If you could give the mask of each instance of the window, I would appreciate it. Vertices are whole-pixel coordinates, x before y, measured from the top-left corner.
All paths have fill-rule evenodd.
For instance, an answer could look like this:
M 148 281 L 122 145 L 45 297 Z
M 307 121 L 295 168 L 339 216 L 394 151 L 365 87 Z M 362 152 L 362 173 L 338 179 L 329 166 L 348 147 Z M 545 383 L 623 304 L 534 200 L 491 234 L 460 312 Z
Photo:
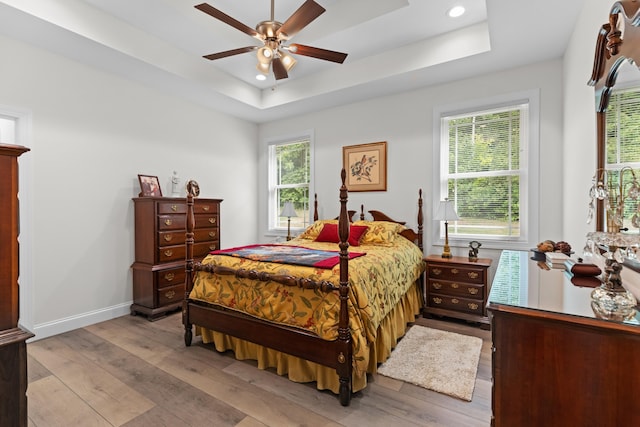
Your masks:
M 637 142 L 640 138 L 640 87 L 629 87 L 621 89 L 616 89 L 611 93 L 606 116 L 606 159 L 605 168 L 607 172 L 607 183 L 614 188 L 619 188 L 620 173 L 624 168 L 623 177 L 623 186 L 625 194 L 631 186 L 633 179 L 633 175 L 628 169 L 632 170 L 640 180 L 638 173 L 640 168 L 640 146 Z M 636 214 L 638 202 L 624 203 L 624 212 L 622 213 L 623 227 L 636 229 L 640 224 L 640 220 Z
M 449 238 L 453 240 L 477 240 L 499 242 L 505 247 L 504 242 L 510 242 L 521 247 L 537 232 L 529 220 L 530 215 L 528 206 L 534 206 L 531 197 L 537 197 L 533 176 L 537 167 L 537 157 L 531 158 L 530 148 L 533 141 L 537 146 L 537 132 L 532 132 L 537 126 L 537 94 L 528 92 L 527 97 L 475 106 L 463 109 L 436 112 L 439 144 L 435 143 L 438 162 L 434 205 L 446 198 L 453 201 L 459 220 L 449 222 Z M 441 239 L 444 233 L 440 226 L 437 231 Z M 532 159 L 536 164 L 532 169 Z
M 292 230 L 301 230 L 307 227 L 311 218 L 310 205 L 312 166 L 312 142 L 310 133 L 302 136 L 270 143 L 269 144 L 269 230 L 275 232 L 287 230 L 289 218 L 280 216 L 284 206 L 285 202 L 292 202 L 297 216 L 290 218 Z

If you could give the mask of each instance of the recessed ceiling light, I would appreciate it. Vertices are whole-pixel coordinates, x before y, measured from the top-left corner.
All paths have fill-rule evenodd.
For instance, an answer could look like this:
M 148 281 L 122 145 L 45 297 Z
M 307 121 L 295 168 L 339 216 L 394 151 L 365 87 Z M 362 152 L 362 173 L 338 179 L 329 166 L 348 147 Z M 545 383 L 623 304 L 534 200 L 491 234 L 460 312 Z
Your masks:
M 266 80 L 266 76 L 263 74 L 257 74 L 256 77 L 257 80 L 262 81 Z
M 451 8 L 447 13 L 448 16 L 454 18 L 462 16 L 465 12 L 465 8 L 462 6 L 457 5 Z

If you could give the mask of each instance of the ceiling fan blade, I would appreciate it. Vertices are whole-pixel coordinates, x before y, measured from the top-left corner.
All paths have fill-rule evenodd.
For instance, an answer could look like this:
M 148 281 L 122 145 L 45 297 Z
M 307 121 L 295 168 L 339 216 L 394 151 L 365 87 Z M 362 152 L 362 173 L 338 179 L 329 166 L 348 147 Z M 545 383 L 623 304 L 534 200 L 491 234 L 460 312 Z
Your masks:
M 262 40 L 262 36 L 254 29 L 240 22 L 221 11 L 217 9 L 206 3 L 193 6 L 197 9 L 227 24 L 249 35 L 258 39 Z
M 313 0 L 307 0 L 287 19 L 277 32 L 277 35 L 283 34 L 288 38 L 292 37 L 323 13 L 326 12 L 324 8 Z
M 272 63 L 272 67 L 275 78 L 277 80 L 288 78 L 288 74 L 285 67 L 282 62 L 282 60 L 278 57 L 277 57 L 273 59 Z
M 216 53 L 203 56 L 205 58 L 210 60 L 214 60 L 227 57 L 252 51 L 259 48 L 256 46 L 249 46 L 247 47 L 239 48 L 221 52 Z
M 348 54 L 304 45 L 296 44 L 290 44 L 289 47 L 289 51 L 294 54 L 312 57 L 319 59 L 326 60 L 338 63 L 343 63 L 346 58 Z

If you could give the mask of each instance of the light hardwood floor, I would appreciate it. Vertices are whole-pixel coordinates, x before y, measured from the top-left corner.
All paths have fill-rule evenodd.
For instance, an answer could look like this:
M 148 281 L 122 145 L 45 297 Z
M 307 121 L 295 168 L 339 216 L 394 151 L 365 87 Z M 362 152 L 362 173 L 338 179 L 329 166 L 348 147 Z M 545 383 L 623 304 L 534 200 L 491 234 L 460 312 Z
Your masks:
M 83 426 L 235 426 L 239 427 L 284 426 L 489 426 L 491 409 L 491 333 L 463 323 L 420 318 L 416 323 L 431 327 L 480 337 L 484 340 L 472 402 L 466 402 L 399 381 L 378 375 L 371 375 L 367 388 L 353 397 L 349 407 L 342 407 L 333 393 L 317 391 L 314 384 L 296 384 L 270 370 L 259 370 L 252 361 L 236 361 L 230 353 L 220 354 L 196 339 L 191 347 L 184 347 L 180 313 L 150 323 L 142 317 L 126 316 L 28 344 L 28 385 L 29 426 Z

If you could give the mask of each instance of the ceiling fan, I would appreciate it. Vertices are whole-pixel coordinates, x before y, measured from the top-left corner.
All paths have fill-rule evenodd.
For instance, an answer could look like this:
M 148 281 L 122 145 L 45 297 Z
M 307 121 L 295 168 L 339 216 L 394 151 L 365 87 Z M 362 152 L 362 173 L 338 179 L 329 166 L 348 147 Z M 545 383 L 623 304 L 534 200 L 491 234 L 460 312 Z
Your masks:
M 214 60 L 257 50 L 258 69 L 263 75 L 267 75 L 272 68 L 276 80 L 288 78 L 288 72 L 295 65 L 296 59 L 288 53 L 296 54 L 339 63 L 343 63 L 348 54 L 294 43 L 285 46 L 286 42 L 319 16 L 325 12 L 324 8 L 313 0 L 307 0 L 283 23 L 274 20 L 274 0 L 271 0 L 271 20 L 259 22 L 255 29 L 249 27 L 208 4 L 203 3 L 193 7 L 263 42 L 263 46 L 248 46 L 207 55 L 203 58 Z

